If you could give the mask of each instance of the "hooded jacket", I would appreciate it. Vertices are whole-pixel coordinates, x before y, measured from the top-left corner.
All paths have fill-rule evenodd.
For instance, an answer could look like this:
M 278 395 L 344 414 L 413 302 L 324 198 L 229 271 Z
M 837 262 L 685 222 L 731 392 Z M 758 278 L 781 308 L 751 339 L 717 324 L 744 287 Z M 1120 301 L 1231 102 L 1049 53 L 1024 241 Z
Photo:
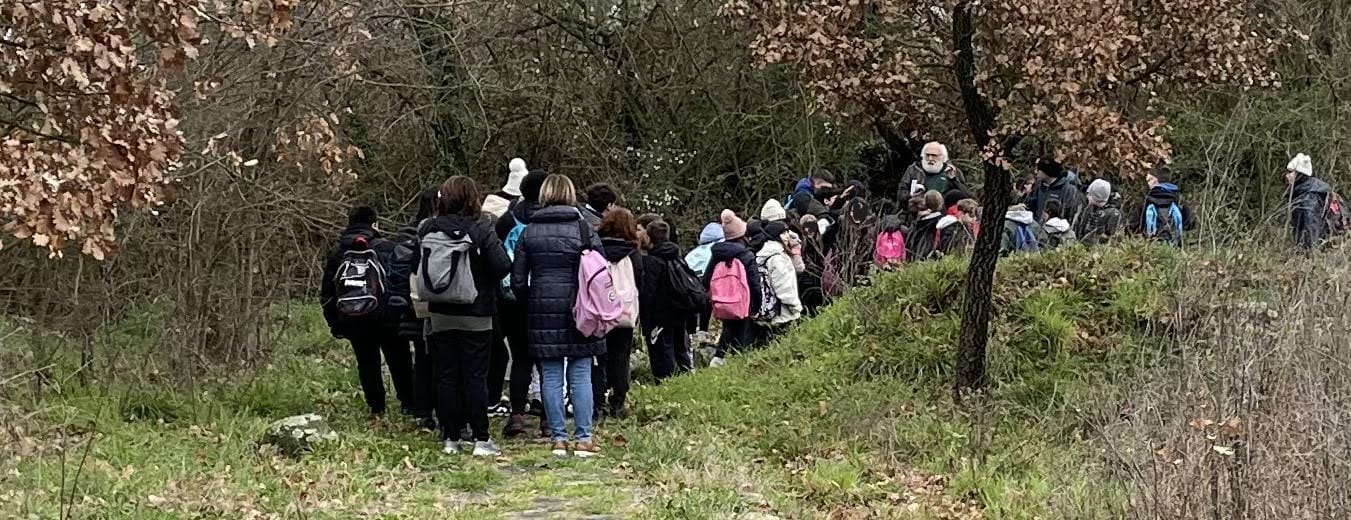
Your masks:
M 1043 219 L 1047 203 L 1052 200 L 1060 200 L 1062 208 L 1061 215 L 1070 221 L 1074 220 L 1087 204 L 1087 197 L 1080 189 L 1078 177 L 1067 171 L 1063 177 L 1048 179 L 1037 183 L 1035 188 L 1025 201 L 1027 209 L 1031 211 L 1034 219 L 1038 221 Z
M 478 295 L 474 303 L 462 305 L 441 303 L 429 303 L 430 312 L 441 315 L 487 317 L 495 316 L 498 311 L 497 304 L 500 281 L 511 272 L 512 264 L 501 242 L 490 224 L 491 218 L 485 214 L 480 218 L 473 218 L 460 215 L 439 216 L 424 222 L 419 228 L 419 238 L 433 232 L 440 231 L 449 233 L 458 232 L 467 234 L 476 248 L 476 253 L 471 256 L 470 265 Z
M 915 222 L 910 233 L 906 235 L 907 261 L 914 262 L 936 259 L 941 245 L 941 235 L 939 231 L 939 225 L 942 218 L 941 213 L 934 212 L 925 215 Z
M 939 236 L 939 251 L 945 256 L 966 251 L 973 247 L 977 231 L 970 225 L 963 223 L 958 216 L 944 215 L 939 221 L 937 225 Z
M 1020 227 L 1025 227 L 1033 232 L 1040 248 L 1044 247 L 1048 240 L 1046 233 L 1037 223 L 1031 212 L 1024 207 L 1015 207 L 1007 211 L 1004 221 L 1003 234 L 1001 241 L 1001 254 L 1006 255 L 1016 251 L 1017 247 L 1017 233 Z
M 710 260 L 701 280 L 705 289 L 710 289 L 713 274 L 718 263 L 733 261 L 740 261 L 745 269 L 750 293 L 750 311 L 751 315 L 758 313 L 761 305 L 761 284 L 756 261 L 756 256 L 743 242 L 719 242 L 711 248 Z
M 341 234 L 336 244 L 326 256 L 320 291 L 321 306 L 326 322 L 335 336 L 348 337 L 355 335 L 395 332 L 404 313 L 411 309 L 411 302 L 406 300 L 400 302 L 398 296 L 391 296 L 388 311 L 393 314 L 373 328 L 371 324 L 359 324 L 345 323 L 337 310 L 337 289 L 335 280 L 344 252 L 354 249 L 358 240 L 365 240 L 370 248 L 376 251 L 381 263 L 388 266 L 399 246 L 387 240 L 370 224 L 359 223 L 349 225 Z
M 1171 204 L 1177 204 L 1183 218 L 1183 231 L 1192 231 L 1195 227 L 1195 222 L 1189 207 L 1182 201 L 1179 187 L 1171 183 L 1161 183 L 1152 188 L 1141 204 L 1134 210 L 1129 229 L 1134 233 L 1143 234 L 1146 229 L 1144 218 L 1146 214 L 1145 210 L 1147 206 L 1152 205 L 1156 207 L 1159 214 L 1166 215 Z
M 1073 227 L 1076 237 L 1079 241 L 1087 245 L 1095 245 L 1109 241 L 1119 230 L 1122 216 L 1116 197 L 1112 197 L 1105 205 L 1099 206 L 1089 203 L 1075 220 Z
M 704 228 L 699 237 L 699 246 L 691 250 L 685 257 L 686 262 L 698 275 L 702 277 L 711 256 L 711 250 L 714 244 L 723 241 L 723 227 L 718 223 L 709 223 Z
M 794 191 L 787 209 L 793 210 L 797 215 L 814 215 L 819 216 L 829 214 L 829 208 L 817 199 L 815 189 L 810 178 L 804 178 L 799 180 L 795 186 Z
M 671 308 L 672 293 L 675 289 L 670 286 L 668 269 L 688 269 L 679 248 L 674 242 L 666 241 L 655 245 L 642 259 L 642 278 L 640 278 L 640 314 L 642 318 L 644 330 L 650 331 L 658 327 L 677 328 L 685 327 L 691 316 Z
M 1300 174 L 1290 191 L 1290 221 L 1292 236 L 1297 246 L 1305 250 L 1310 250 L 1318 246 L 1328 235 L 1327 222 L 1324 216 L 1328 203 L 1329 196 L 1333 191 L 1330 185 L 1323 181 L 1309 175 Z
M 776 240 L 769 240 L 756 255 L 757 264 L 766 266 L 767 274 L 766 281 L 771 284 L 775 296 L 779 299 L 780 307 L 778 315 L 771 318 L 770 323 L 774 325 L 780 325 L 792 322 L 801 317 L 802 306 L 798 290 L 797 274 L 789 254 L 782 243 Z M 760 293 L 752 293 L 753 296 Z
M 644 278 L 644 267 L 643 256 L 635 243 L 625 239 L 616 237 L 602 237 L 603 253 L 607 261 L 614 265 L 628 257 L 632 266 L 634 280 L 639 289 L 639 295 L 641 299 L 641 285 Z M 640 308 L 639 315 L 642 314 Z
M 512 288 L 519 301 L 526 302 L 529 344 L 531 352 L 538 359 L 579 358 L 593 357 L 605 353 L 605 340 L 584 337 L 577 330 L 572 314 L 578 287 L 577 277 L 583 247 L 581 226 L 588 226 L 577 208 L 562 206 L 549 206 L 536 211 L 529 217 L 529 223 L 517 245 L 512 273 Z M 590 248 L 602 250 L 601 238 L 592 231 Z

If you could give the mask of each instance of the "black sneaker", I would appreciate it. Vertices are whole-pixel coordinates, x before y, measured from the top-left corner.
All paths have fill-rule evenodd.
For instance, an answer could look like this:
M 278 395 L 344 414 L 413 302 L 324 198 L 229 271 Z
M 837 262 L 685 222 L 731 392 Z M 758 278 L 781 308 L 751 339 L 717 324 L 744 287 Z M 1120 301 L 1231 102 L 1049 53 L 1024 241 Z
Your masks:
M 489 417 L 505 417 L 510 415 L 510 406 L 508 405 L 499 403 L 498 405 L 489 408 L 488 413 Z
M 544 417 L 544 409 L 543 405 L 541 401 L 537 399 L 530 401 L 527 410 L 527 414 L 538 417 Z
M 421 417 L 414 420 L 417 429 L 421 431 L 433 432 L 437 431 L 437 420 L 433 417 Z

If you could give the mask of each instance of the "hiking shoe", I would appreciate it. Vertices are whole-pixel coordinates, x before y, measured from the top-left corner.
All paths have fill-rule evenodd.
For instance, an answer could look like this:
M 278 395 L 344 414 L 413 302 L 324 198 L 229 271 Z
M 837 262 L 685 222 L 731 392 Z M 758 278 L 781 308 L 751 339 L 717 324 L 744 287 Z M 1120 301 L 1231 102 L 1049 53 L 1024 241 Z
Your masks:
M 575 456 L 581 458 L 590 458 L 600 456 L 600 450 L 597 444 L 592 440 L 590 441 L 582 442 L 578 442 L 575 446 L 573 451 Z
M 716 368 L 721 367 L 725 365 L 725 359 L 722 357 L 713 357 L 709 363 L 709 368 Z
M 515 438 L 525 433 L 526 429 L 523 414 L 511 414 L 504 427 L 503 433 L 506 438 Z
M 489 440 L 487 441 L 479 441 L 475 442 L 472 454 L 477 457 L 496 457 L 501 455 L 501 451 L 493 441 Z
M 547 419 L 541 416 L 539 427 L 539 436 L 542 438 L 547 438 L 551 437 L 551 433 L 549 423 Z
M 443 453 L 450 455 L 456 455 L 460 454 L 460 450 L 458 441 L 454 439 L 445 439 L 443 442 Z
M 566 441 L 559 441 L 552 444 L 551 452 L 554 456 L 561 457 L 568 457 L 568 445 Z

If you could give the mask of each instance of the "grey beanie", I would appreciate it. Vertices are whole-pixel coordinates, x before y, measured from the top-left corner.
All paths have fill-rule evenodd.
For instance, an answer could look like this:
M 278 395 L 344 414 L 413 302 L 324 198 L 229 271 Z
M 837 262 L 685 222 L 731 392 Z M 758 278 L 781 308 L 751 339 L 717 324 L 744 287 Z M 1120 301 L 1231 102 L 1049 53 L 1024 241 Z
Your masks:
M 1089 186 L 1087 190 L 1087 195 L 1098 201 L 1104 202 L 1110 200 L 1112 185 L 1106 180 L 1101 178 L 1093 181 Z

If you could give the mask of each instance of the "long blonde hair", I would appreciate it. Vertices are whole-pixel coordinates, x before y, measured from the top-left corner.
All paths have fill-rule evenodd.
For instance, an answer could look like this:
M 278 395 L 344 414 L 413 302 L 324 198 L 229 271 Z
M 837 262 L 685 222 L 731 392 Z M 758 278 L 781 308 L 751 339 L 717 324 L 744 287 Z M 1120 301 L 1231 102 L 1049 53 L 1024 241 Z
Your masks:
M 539 202 L 542 207 L 555 206 L 566 206 L 575 207 L 578 203 L 577 194 L 574 184 L 567 176 L 559 174 L 551 174 L 545 180 L 540 191 Z

